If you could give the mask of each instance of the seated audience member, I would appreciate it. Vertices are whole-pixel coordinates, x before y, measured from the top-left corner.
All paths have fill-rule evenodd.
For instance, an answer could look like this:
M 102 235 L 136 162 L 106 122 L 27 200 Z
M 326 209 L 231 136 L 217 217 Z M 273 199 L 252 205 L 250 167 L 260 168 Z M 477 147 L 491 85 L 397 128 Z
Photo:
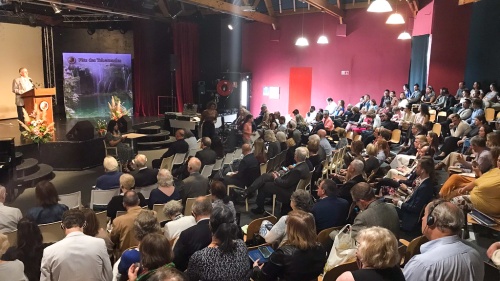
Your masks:
M 136 187 L 144 187 L 152 185 L 157 183 L 157 176 L 158 172 L 156 169 L 152 169 L 147 167 L 147 157 L 143 154 L 138 154 L 134 160 L 135 165 L 137 169 L 131 173 L 134 178 Z
M 0 185 L 0 233 L 8 233 L 16 230 L 18 222 L 22 218 L 22 214 L 20 210 L 16 208 L 10 207 L 4 205 L 6 198 L 7 192 L 4 186 Z
M 318 233 L 323 230 L 332 227 L 345 225 L 349 210 L 349 204 L 344 198 L 338 198 L 339 191 L 334 181 L 329 179 L 324 179 L 319 185 L 317 191 L 318 200 L 312 207 L 312 213 L 315 219 L 316 229 Z
M 192 207 L 192 214 L 196 221 L 195 225 L 181 232 L 174 248 L 174 263 L 176 268 L 182 271 L 186 271 L 190 257 L 196 252 L 208 246 L 212 240 L 212 234 L 209 226 L 209 222 L 212 211 L 212 203 L 205 197 L 197 197 Z
M 372 144 L 368 144 L 366 147 L 367 158 L 365 158 L 364 169 L 364 171 L 367 176 L 371 176 L 372 173 L 377 171 L 381 164 L 377 158 L 377 148 Z
M 152 167 L 155 169 L 159 169 L 161 165 L 163 159 L 174 155 L 177 153 L 187 153 L 189 149 L 189 147 L 188 143 L 184 140 L 184 136 L 185 132 L 184 129 L 178 129 L 175 134 L 175 139 L 177 140 L 172 143 L 171 144 L 167 150 L 160 158 L 161 159 L 154 159 L 152 162 Z
M 4 261 L 21 261 L 24 266 L 24 273 L 27 278 L 26 280 L 40 280 L 40 267 L 44 249 L 51 244 L 49 243 L 43 243 L 43 238 L 37 223 L 28 218 L 22 218 L 17 225 L 17 246 L 13 246 L 3 249 L 3 243 L 0 241 L 0 258 Z M 16 279 L 11 273 L 7 274 L 4 271 L 0 276 L 8 276 L 13 280 L 23 280 L 25 279 Z M 15 273 L 15 270 L 11 271 Z
M 148 281 L 149 279 L 158 269 L 168 267 L 175 267 L 174 263 L 172 263 L 172 249 L 170 244 L 166 237 L 160 234 L 148 234 L 143 239 L 139 248 L 139 252 L 141 253 L 140 266 L 139 268 L 136 263 L 131 265 L 128 271 L 128 281 Z
M 417 161 L 414 161 L 420 159 L 425 156 L 432 157 L 432 152 L 430 147 L 426 143 L 422 143 L 417 150 L 417 154 L 415 158 L 407 158 L 405 159 L 399 155 L 391 162 L 391 167 L 393 166 L 397 167 L 389 170 L 384 178 L 385 179 L 380 180 L 381 185 L 391 186 L 397 188 L 401 182 L 406 184 L 409 179 L 410 185 L 414 181 L 415 171 L 417 165 Z M 410 164 L 412 159 L 414 164 Z M 401 156 L 406 156 L 405 154 Z M 398 163 L 393 163 L 395 161 Z
M 324 149 L 327 157 L 330 157 L 332 154 L 333 149 L 331 145 L 327 139 L 326 138 L 326 134 L 327 134 L 325 130 L 319 130 L 317 134 L 320 138 L 320 143 L 319 141 L 320 146 Z
M 417 136 L 425 134 L 424 133 L 424 128 L 422 124 L 413 124 L 410 131 L 411 133 L 407 138 L 407 139 L 403 144 L 398 154 L 413 155 L 415 155 L 416 151 L 415 142 Z
M 163 267 L 158 269 L 157 269 L 155 273 L 148 278 L 148 281 L 189 281 L 189 280 L 185 273 L 171 267 Z
M 254 154 L 251 150 L 251 146 L 248 144 L 243 144 L 242 149 L 242 153 L 243 157 L 240 162 L 238 167 L 238 171 L 224 177 L 224 183 L 227 185 L 235 185 L 238 187 L 250 186 L 253 181 L 260 176 L 260 168 L 259 163 L 256 158 Z
M 332 119 L 331 119 L 329 115 L 329 111 L 327 110 L 326 109 L 323 113 L 323 120 L 322 118 L 324 128 L 327 132 L 331 132 L 334 128 L 334 124 Z
M 251 143 L 251 138 L 252 134 L 254 131 L 253 125 L 254 123 L 253 115 L 252 114 L 248 114 L 245 118 L 242 126 L 240 129 L 242 132 L 242 139 L 244 143 Z
M 140 245 L 144 238 L 149 234 L 157 234 L 161 233 L 161 229 L 155 213 L 153 211 L 145 210 L 140 213 L 134 221 L 133 226 L 135 238 L 140 243 L 135 247 L 133 247 L 124 251 L 119 260 L 117 261 L 118 265 L 118 272 L 120 275 L 119 280 L 127 280 L 128 276 L 128 270 L 132 264 L 140 262 L 141 258 L 141 254 L 139 250 Z M 167 255 L 170 253 L 164 253 Z
M 99 225 L 98 219 L 94 211 L 88 208 L 84 208 L 80 210 L 84 213 L 86 223 L 86 227 L 84 229 L 84 234 L 89 236 L 104 239 L 108 254 L 111 258 L 114 246 L 109 237 L 108 232 L 104 228 Z
M 470 144 L 470 139 L 475 136 L 479 136 L 485 138 L 487 134 L 493 131 L 491 127 L 489 126 L 487 121 L 485 120 L 484 116 L 480 116 L 475 119 L 475 125 L 471 127 L 471 131 L 459 141 L 455 144 L 457 148 L 452 150 L 455 151 L 462 146 L 462 151 L 466 153 L 469 148 Z
M 256 260 L 253 265 L 253 279 L 263 281 L 280 279 L 281 280 L 295 281 L 304 280 L 314 280 L 323 270 L 327 258 L 326 251 L 320 243 L 316 242 L 317 235 L 313 214 L 298 210 L 290 212 L 286 223 L 288 236 L 287 242 L 278 248 L 271 255 L 266 263 L 260 265 Z
M 281 245 L 287 241 L 288 236 L 286 230 L 287 228 L 286 223 L 288 216 L 287 214 L 283 214 L 276 224 L 272 228 L 270 231 L 268 231 L 264 238 L 265 238 L 266 243 L 272 244 L 276 243 Z M 308 191 L 304 190 L 297 190 L 292 193 L 290 200 L 290 206 L 293 211 L 300 210 L 305 212 L 310 213 L 313 205 L 313 201 Z
M 352 202 L 352 198 L 350 194 L 350 191 L 353 186 L 361 182 L 366 182 L 363 176 L 364 169 L 364 165 L 361 160 L 355 159 L 349 165 L 345 176 L 342 176 L 335 174 L 332 176 L 344 184 L 339 188 L 339 197 L 344 199 L 349 202 L 349 206 Z
M 267 158 L 269 159 L 274 157 L 278 155 L 281 151 L 280 143 L 277 140 L 274 131 L 270 130 L 266 130 L 264 135 L 264 139 L 267 143 L 268 141 Z
M 236 212 L 233 201 L 230 201 L 230 197 L 227 194 L 227 188 L 225 184 L 223 182 L 215 180 L 210 186 L 210 192 L 212 199 L 212 207 L 215 208 L 215 207 L 224 205 L 225 206 L 232 212 L 233 216 L 233 220 L 236 224 Z
M 125 192 L 123 198 L 123 204 L 128 213 L 115 218 L 112 223 L 113 227 L 109 237 L 114 244 L 114 246 L 118 251 L 120 255 L 124 251 L 129 248 L 138 245 L 138 242 L 135 237 L 135 232 L 133 228 L 134 221 L 142 210 L 139 205 L 140 201 L 139 200 L 138 193 L 134 190 L 130 190 Z
M 418 161 L 415 171 L 417 176 L 412 187 L 402 184 L 399 189 L 408 194 L 408 196 L 393 199 L 393 203 L 397 206 L 398 216 L 402 222 L 401 229 L 404 231 L 413 231 L 417 225 L 420 218 L 420 214 L 425 205 L 431 201 L 434 196 L 435 192 L 434 184 L 435 180 L 435 173 L 432 159 L 428 157 L 424 157 Z
M 300 132 L 301 134 L 305 136 L 309 135 L 310 131 L 310 130 L 305 120 L 302 116 L 303 115 L 298 114 L 295 116 L 295 120 L 297 124 L 297 128 Z
M 496 166 L 487 172 L 483 174 L 477 169 L 475 172 L 479 177 L 458 190 L 459 196 L 453 198 L 450 201 L 466 211 L 471 211 L 473 208 L 492 216 L 496 217 L 500 215 L 500 194 L 498 191 L 500 187 L 500 183 L 499 179 L 500 175 L 500 164 L 499 149 L 497 146 L 492 152 Z
M 196 153 L 195 157 L 199 159 L 201 163 L 200 172 L 206 164 L 207 165 L 215 164 L 217 156 L 215 152 L 210 148 L 211 144 L 211 139 L 208 137 L 203 137 L 201 140 L 200 147 L 201 145 L 201 150 Z
M 399 237 L 400 228 L 398 215 L 394 205 L 376 199 L 375 194 L 373 190 L 368 183 L 357 183 L 351 190 L 351 195 L 356 205 L 360 208 L 361 212 L 356 216 L 352 225 L 352 235 L 355 236 L 363 229 L 374 226 L 383 227 L 391 231 L 394 236 Z
M 305 119 L 308 124 L 311 124 L 315 122 L 315 118 L 317 113 L 315 106 L 310 106 L 310 108 L 309 112 L 306 113 L 306 117 Z
M 301 143 L 302 138 L 302 134 L 297 128 L 297 124 L 294 120 L 290 120 L 288 123 L 287 130 L 287 137 L 289 138 L 293 138 L 293 139 L 298 147 Z
M 224 205 L 214 207 L 210 218 L 209 225 L 212 235 L 211 243 L 207 247 L 196 252 L 191 257 L 186 272 L 190 280 L 218 280 L 223 281 L 248 280 L 248 272 L 250 267 L 248 263 L 247 247 L 243 241 L 236 236 L 239 231 L 238 226 L 234 223 L 232 210 Z
M 112 269 L 108 253 L 103 239 L 89 236 L 84 234 L 83 230 L 86 225 L 84 213 L 76 208 L 63 213 L 61 227 L 65 233 L 66 237 L 62 240 L 44 249 L 41 265 L 41 271 L 40 280 L 64 281 L 69 280 L 76 281 L 103 280 L 112 281 Z
M 461 120 L 458 114 L 451 114 L 449 117 L 451 120 L 450 128 L 451 136 L 445 138 L 444 144 L 441 148 L 441 152 L 439 155 L 434 158 L 437 160 L 441 160 L 445 158 L 449 153 L 451 153 L 445 145 L 449 142 L 458 142 L 462 138 L 470 131 L 470 127 L 466 122 Z
M 199 148 L 199 144 L 198 141 L 194 135 L 190 130 L 185 130 L 184 133 L 184 140 L 187 144 L 188 142 L 189 150 L 193 149 L 197 149 Z
M 63 213 L 69 209 L 66 205 L 58 203 L 59 197 L 57 191 L 55 187 L 51 182 L 45 180 L 37 183 L 35 187 L 35 196 L 37 201 L 40 206 L 29 209 L 26 216 L 31 218 L 38 224 L 44 224 L 56 222 L 61 220 Z
M 192 215 L 186 216 L 183 215 L 183 207 L 181 203 L 177 201 L 170 201 L 164 205 L 163 212 L 170 221 L 167 222 L 164 227 L 164 234 L 171 243 L 173 248 L 175 245 L 175 243 L 181 232 L 197 223 Z
M 387 141 L 383 139 L 379 140 L 376 142 L 377 155 L 376 157 L 379 161 L 381 165 L 384 161 L 390 157 L 390 149 L 389 145 Z
M 462 211 L 451 203 L 441 200 L 437 200 L 430 203 L 426 206 L 421 229 L 424 236 L 430 241 L 424 244 L 420 248 L 420 254 L 413 256 L 404 267 L 403 271 L 407 281 L 416 281 L 423 280 L 427 281 L 450 280 L 458 281 L 483 280 L 484 274 L 484 267 L 482 259 L 479 253 L 473 248 L 462 242 L 459 235 L 464 224 L 464 216 Z
M 435 153 L 438 152 L 439 148 L 438 149 L 439 143 L 439 136 L 435 133 L 431 131 L 430 131 L 427 133 L 426 140 L 429 145 L 429 148 L 432 149 L 433 152 L 429 154 L 433 157 Z
M 318 146 L 317 151 L 318 156 L 319 154 L 319 160 L 321 161 L 326 160 L 326 153 L 323 147 L 319 144 L 320 140 L 320 137 L 316 134 L 310 134 L 308 138 L 308 143 L 310 140 L 313 144 L 314 142 L 314 146 Z M 313 150 L 315 149 L 314 147 Z
M 1 233 L 0 234 L 0 280 L 5 280 L 28 281 L 28 279 L 24 273 L 25 267 L 21 261 L 17 259 L 10 261 L 6 260 L 2 257 L 9 247 L 10 243 L 7 236 Z
M 492 107 L 497 108 L 498 106 L 498 95 L 497 84 L 495 83 L 491 83 L 490 86 L 490 92 L 487 93 L 482 100 L 485 107 L 485 108 Z
M 320 147 L 319 142 L 312 140 L 314 141 L 308 141 L 307 148 L 309 152 L 309 156 L 308 159 L 312 165 L 312 166 L 318 170 L 315 171 L 318 171 L 322 169 L 320 166 L 322 161 L 320 155 L 318 154 L 319 148 Z
M 276 132 L 276 138 L 279 143 L 280 147 L 280 151 L 285 151 L 287 149 L 286 140 L 286 134 L 284 132 L 280 131 Z
M 291 195 L 297 186 L 297 185 L 301 179 L 305 179 L 309 177 L 309 168 L 305 161 L 307 157 L 307 149 L 304 147 L 298 147 L 295 151 L 295 156 L 296 166 L 282 176 L 281 176 L 276 172 L 265 174 L 256 179 L 252 184 L 245 192 L 247 195 L 259 190 L 256 202 L 257 207 L 251 210 L 253 213 L 260 214 L 264 213 L 264 208 L 265 198 L 276 194 L 279 201 L 282 202 L 282 213 L 284 214 L 288 209 L 288 201 Z
M 398 242 L 394 234 L 387 229 L 375 226 L 360 231 L 356 238 L 358 244 L 356 254 L 356 258 L 360 269 L 352 271 L 346 271 L 335 280 L 340 281 L 375 280 L 406 281 L 399 264 L 400 260 L 398 249 Z
M 336 144 L 336 148 L 337 150 L 345 147 L 348 146 L 348 141 L 346 137 L 346 130 L 343 128 L 338 128 L 337 132 L 339 139 L 338 143 Z
M 473 125 L 476 117 L 482 115 L 484 116 L 484 110 L 482 109 L 483 105 L 481 100 L 479 99 L 473 99 L 472 102 L 472 112 L 471 116 L 467 119 L 464 120 L 470 125 Z
M 127 211 L 123 205 L 123 194 L 130 190 L 134 189 L 134 184 L 135 182 L 133 177 L 129 174 L 122 174 L 120 177 L 120 194 L 113 197 L 110 201 L 107 206 L 107 216 L 113 221 L 118 211 Z M 142 207 L 147 205 L 147 202 L 144 196 L 139 192 L 137 192 L 140 202 L 140 206 Z
M 323 114 L 319 112 L 318 112 L 316 116 L 314 125 L 313 125 L 311 130 L 310 135 L 315 134 L 317 134 L 318 131 L 322 129 L 324 130 L 325 128 L 323 121 Z
M 277 130 L 278 132 L 282 131 L 280 132 L 285 132 L 286 130 L 286 120 L 285 116 L 282 116 L 278 117 L 278 124 L 279 122 Z
M 153 205 L 158 204 L 163 204 L 167 203 L 172 200 L 181 200 L 181 195 L 177 188 L 174 185 L 174 181 L 172 175 L 168 169 L 160 169 L 157 177 L 158 187 L 150 192 L 149 203 L 148 205 L 149 209 L 153 209 Z
M 254 141 L 253 147 L 254 149 L 253 153 L 259 164 L 262 164 L 267 162 L 268 161 L 268 157 L 266 152 L 265 149 L 265 143 L 263 139 L 262 138 L 258 138 L 258 139 Z
M 103 190 L 107 190 L 117 188 L 119 187 L 119 179 L 122 173 L 118 171 L 119 165 L 115 158 L 111 156 L 105 156 L 103 163 L 105 174 L 97 178 L 95 188 Z
M 199 159 L 193 156 L 188 162 L 188 172 L 190 173 L 189 177 L 188 177 L 181 182 L 180 194 L 184 205 L 187 199 L 188 198 L 195 198 L 195 197 L 207 195 L 209 186 L 208 183 L 208 179 L 200 174 L 201 163 Z
M 356 159 L 362 161 L 360 162 L 364 163 L 364 159 L 362 155 L 362 152 L 364 148 L 363 143 L 363 142 L 359 140 L 356 140 L 351 143 L 351 147 L 349 151 L 344 155 L 344 160 L 345 166 L 349 166 L 352 161 Z
M 284 166 L 287 166 L 295 164 L 295 160 L 294 157 L 296 148 L 299 146 L 294 140 L 293 138 L 288 138 L 286 142 L 287 146 L 287 154 L 286 154 Z

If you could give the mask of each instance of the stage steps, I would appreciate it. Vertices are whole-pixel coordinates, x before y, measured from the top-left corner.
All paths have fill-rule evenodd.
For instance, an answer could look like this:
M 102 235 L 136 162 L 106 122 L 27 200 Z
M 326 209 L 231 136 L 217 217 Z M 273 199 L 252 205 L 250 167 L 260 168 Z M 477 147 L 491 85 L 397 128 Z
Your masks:
M 28 159 L 21 160 L 21 164 L 18 164 L 16 167 L 17 178 L 20 178 L 30 174 L 36 173 L 38 170 L 38 160 L 33 158 L 26 158 Z
M 23 159 L 23 153 L 19 152 L 16 152 L 16 184 L 18 188 L 25 188 L 34 187 L 39 181 L 44 180 L 49 180 L 53 178 L 53 167 L 49 165 L 41 163 L 35 158 L 29 158 Z
M 148 150 L 159 149 L 164 148 L 169 146 L 172 141 L 170 138 L 170 131 L 162 130 L 160 126 L 147 126 L 149 127 L 144 127 L 137 130 L 137 133 L 141 134 L 145 134 L 147 136 L 141 137 L 138 141 L 137 146 L 139 150 Z
M 17 178 L 18 181 L 23 183 L 23 186 L 28 187 L 32 187 L 36 185 L 39 181 L 46 179 L 48 180 L 52 178 L 53 174 L 53 168 L 50 166 L 46 164 L 38 164 L 38 169 L 35 173 L 19 178 Z

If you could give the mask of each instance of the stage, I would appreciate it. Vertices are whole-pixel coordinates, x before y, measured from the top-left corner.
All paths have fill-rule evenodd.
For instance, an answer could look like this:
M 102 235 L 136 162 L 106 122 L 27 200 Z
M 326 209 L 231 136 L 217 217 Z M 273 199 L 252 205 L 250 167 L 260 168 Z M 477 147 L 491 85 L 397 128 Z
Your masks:
M 92 124 L 96 124 L 97 119 L 104 119 L 106 118 L 86 119 L 55 119 L 55 135 L 53 141 L 42 144 L 36 144 L 28 142 L 22 138 L 17 119 L 0 120 L 0 138 L 14 138 L 16 152 L 22 152 L 22 159 L 34 158 L 39 162 L 50 166 L 55 170 L 83 170 L 101 165 L 105 154 L 103 138 L 98 136 L 94 129 L 94 139 L 82 141 L 71 141 L 67 140 L 66 135 L 78 121 L 89 120 Z M 131 117 L 132 130 L 138 130 L 145 127 L 155 126 L 164 127 L 164 117 L 160 116 L 154 116 L 152 117 Z

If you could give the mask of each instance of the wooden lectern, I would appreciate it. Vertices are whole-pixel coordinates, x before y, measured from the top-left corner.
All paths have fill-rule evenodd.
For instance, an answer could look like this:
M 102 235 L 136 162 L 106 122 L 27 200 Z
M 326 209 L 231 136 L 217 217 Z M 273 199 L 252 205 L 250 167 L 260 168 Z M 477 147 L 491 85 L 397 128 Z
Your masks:
M 35 110 L 35 104 L 37 104 L 39 110 L 43 110 L 43 108 L 47 108 L 46 118 L 48 123 L 49 124 L 53 122 L 52 96 L 54 96 L 56 91 L 55 88 L 40 88 L 36 89 L 33 89 L 21 95 L 24 100 L 25 108 L 29 115 Z

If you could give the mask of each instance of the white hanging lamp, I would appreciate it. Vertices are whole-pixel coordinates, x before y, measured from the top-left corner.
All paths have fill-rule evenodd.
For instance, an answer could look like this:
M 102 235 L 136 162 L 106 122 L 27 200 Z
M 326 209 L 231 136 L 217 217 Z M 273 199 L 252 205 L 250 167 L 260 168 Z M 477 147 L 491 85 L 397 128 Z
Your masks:
M 405 24 L 405 21 L 403 17 L 400 13 L 396 12 L 392 14 L 391 14 L 388 19 L 387 18 L 386 24 L 392 24 L 396 25 L 399 24 Z
M 387 0 L 375 0 L 369 6 L 367 11 L 370 12 L 379 13 L 390 12 L 393 10 L 390 4 Z
M 304 18 L 304 9 L 302 15 L 303 15 L 302 20 L 302 33 L 301 37 L 298 38 L 295 44 L 296 46 L 305 47 L 303 46 L 308 46 L 309 44 L 308 40 L 303 35 Z
M 317 43 L 318 44 L 328 44 L 329 42 L 329 41 L 324 32 L 324 13 L 323 16 L 322 20 L 323 26 L 323 30 L 322 35 L 318 38 Z
M 412 38 L 412 36 L 406 31 L 405 31 L 401 33 L 398 37 L 399 40 L 408 40 Z

